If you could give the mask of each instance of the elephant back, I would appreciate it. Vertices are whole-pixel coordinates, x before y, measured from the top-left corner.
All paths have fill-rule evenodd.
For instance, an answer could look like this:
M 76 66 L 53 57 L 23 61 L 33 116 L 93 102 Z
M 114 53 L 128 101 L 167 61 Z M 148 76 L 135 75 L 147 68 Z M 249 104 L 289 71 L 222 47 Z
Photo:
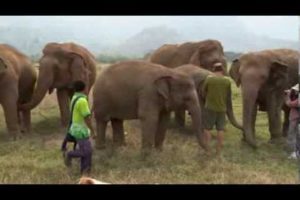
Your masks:
M 0 44 L 0 57 L 11 71 L 19 76 L 20 76 L 24 68 L 32 68 L 29 70 L 33 71 L 33 67 L 29 58 L 24 54 L 14 47 L 10 45 L 6 44 Z
M 149 60 L 154 63 L 160 64 L 170 68 L 174 68 L 185 64 L 193 64 L 201 66 L 201 61 L 199 64 L 198 58 L 199 60 L 199 55 L 208 53 L 217 52 L 220 57 L 224 56 L 224 52 L 222 44 L 218 41 L 217 40 L 207 39 L 209 40 L 205 40 L 197 42 L 188 42 L 180 44 L 166 44 L 157 49 L 151 56 Z
M 185 74 L 194 80 L 195 84 L 197 85 L 201 83 L 205 80 L 208 75 L 213 74 L 210 71 L 195 65 L 191 64 L 187 64 L 178 67 L 173 70 L 178 71 L 179 71 Z

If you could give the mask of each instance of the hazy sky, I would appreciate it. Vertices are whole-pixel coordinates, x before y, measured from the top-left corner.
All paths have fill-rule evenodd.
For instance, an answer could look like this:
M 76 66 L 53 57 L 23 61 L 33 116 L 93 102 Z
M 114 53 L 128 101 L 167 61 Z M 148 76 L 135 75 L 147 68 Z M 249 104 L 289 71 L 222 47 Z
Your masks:
M 245 25 L 248 29 L 259 34 L 271 36 L 275 38 L 290 39 L 296 40 L 300 39 L 298 37 L 299 33 L 298 32 L 297 27 L 299 27 L 299 18 L 296 16 L 241 16 L 239 17 L 238 17 Z
M 162 25 L 175 26 L 179 24 L 192 23 L 196 23 L 204 19 L 207 23 L 211 19 L 219 20 L 221 24 L 223 19 L 225 23 L 229 23 L 231 19 L 235 18 L 235 23 L 239 23 L 249 31 L 258 35 L 265 35 L 269 37 L 283 39 L 294 40 L 298 40 L 298 34 L 299 20 L 297 16 L 0 16 L 0 25 L 12 25 L 16 26 L 20 25 L 24 26 L 25 25 L 38 27 L 42 24 L 49 24 L 59 26 L 71 25 L 73 26 L 78 24 L 79 27 L 82 27 L 82 31 L 86 31 L 91 28 L 94 29 L 98 23 L 98 25 L 106 27 L 104 31 L 116 31 L 130 33 L 131 29 L 135 29 L 135 32 L 147 27 Z

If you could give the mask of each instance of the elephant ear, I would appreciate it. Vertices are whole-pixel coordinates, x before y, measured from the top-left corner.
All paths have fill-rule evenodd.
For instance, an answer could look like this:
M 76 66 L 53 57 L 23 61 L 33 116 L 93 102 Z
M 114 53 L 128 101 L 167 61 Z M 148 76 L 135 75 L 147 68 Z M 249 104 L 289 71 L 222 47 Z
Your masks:
M 164 76 L 159 78 L 154 82 L 157 89 L 158 94 L 162 96 L 166 101 L 168 101 L 170 97 L 170 80 L 173 78 L 170 76 Z
M 197 66 L 201 66 L 199 54 L 200 54 L 199 49 L 193 53 L 190 59 L 189 63 Z
M 271 63 L 270 76 L 270 81 L 274 87 L 280 87 L 284 86 L 288 78 L 288 66 L 287 64 L 276 60 Z
M 232 62 L 229 72 L 230 77 L 234 80 L 237 86 L 238 87 L 239 87 L 241 82 L 240 79 L 240 72 L 239 74 L 240 64 L 239 59 L 234 59 Z
M 5 70 L 6 72 L 7 66 L 7 65 L 5 61 L 3 60 L 5 59 L 0 58 L 0 73 L 4 72 Z
M 83 56 L 80 54 L 76 52 L 69 52 L 68 57 L 69 55 L 70 60 L 69 69 L 71 73 L 72 79 L 72 81 L 75 81 L 80 80 L 87 84 L 89 84 L 89 74 L 90 72 L 87 67 L 87 64 Z
M 85 62 L 84 56 L 79 53 L 75 52 L 69 52 L 68 55 L 71 60 L 71 62 L 78 65 L 79 67 L 79 65 L 81 66 L 86 65 L 86 60 Z

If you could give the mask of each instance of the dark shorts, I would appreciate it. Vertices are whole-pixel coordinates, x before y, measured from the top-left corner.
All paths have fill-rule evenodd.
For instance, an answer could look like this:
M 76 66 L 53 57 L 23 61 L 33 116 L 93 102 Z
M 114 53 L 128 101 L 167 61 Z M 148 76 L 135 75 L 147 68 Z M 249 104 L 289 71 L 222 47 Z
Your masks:
M 204 108 L 203 118 L 204 125 L 204 129 L 208 130 L 212 130 L 214 127 L 215 126 L 218 131 L 223 131 L 225 129 L 226 119 L 226 113 L 224 112 L 217 112 Z

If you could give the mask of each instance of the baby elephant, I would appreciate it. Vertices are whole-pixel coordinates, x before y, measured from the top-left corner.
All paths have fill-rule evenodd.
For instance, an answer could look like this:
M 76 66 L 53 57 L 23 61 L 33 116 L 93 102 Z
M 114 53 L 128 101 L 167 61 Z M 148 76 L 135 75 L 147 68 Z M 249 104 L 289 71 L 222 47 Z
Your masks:
M 204 148 L 201 135 L 201 112 L 195 86 L 192 80 L 187 76 L 181 73 L 157 64 L 150 63 L 143 61 L 127 61 L 115 64 L 102 71 L 96 82 L 93 94 L 94 101 L 93 108 L 97 125 L 97 139 L 96 144 L 97 148 L 105 148 L 105 134 L 107 122 L 111 120 L 113 131 L 113 140 L 115 144 L 120 145 L 125 143 L 124 139 L 123 120 L 140 119 L 142 131 L 142 150 L 149 150 L 154 146 L 161 151 L 165 136 L 167 125 L 170 115 L 170 111 L 176 108 L 183 107 L 188 110 L 191 115 L 193 125 L 193 129 L 197 136 L 200 145 Z

